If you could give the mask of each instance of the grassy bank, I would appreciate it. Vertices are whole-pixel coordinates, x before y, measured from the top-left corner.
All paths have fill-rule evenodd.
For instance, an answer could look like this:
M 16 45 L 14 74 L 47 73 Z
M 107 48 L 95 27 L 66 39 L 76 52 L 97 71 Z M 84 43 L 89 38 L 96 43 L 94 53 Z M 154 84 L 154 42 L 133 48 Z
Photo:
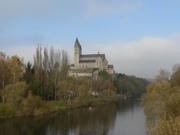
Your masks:
M 47 115 L 51 113 L 64 111 L 78 108 L 93 107 L 105 104 L 107 104 L 118 101 L 118 96 L 116 95 L 111 95 L 107 96 L 103 96 L 97 97 L 90 96 L 83 99 L 76 99 L 66 102 L 62 101 L 64 100 L 54 101 L 38 101 L 36 98 L 35 100 L 33 99 L 36 104 L 37 105 L 39 104 L 39 106 L 34 107 L 35 103 L 30 106 L 32 107 L 30 111 L 30 108 L 26 109 L 22 108 L 19 110 L 14 111 L 10 106 L 6 105 L 0 104 L 0 118 L 8 118 L 17 117 L 28 116 L 32 116 Z M 41 102 L 41 103 L 37 103 L 37 102 Z

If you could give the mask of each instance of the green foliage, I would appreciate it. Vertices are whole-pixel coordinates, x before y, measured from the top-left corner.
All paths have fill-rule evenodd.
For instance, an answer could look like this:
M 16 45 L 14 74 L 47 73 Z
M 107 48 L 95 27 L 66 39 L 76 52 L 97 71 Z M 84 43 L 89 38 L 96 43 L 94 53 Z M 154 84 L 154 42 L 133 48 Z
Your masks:
M 141 96 L 145 91 L 146 86 L 148 85 L 148 81 L 144 79 L 139 78 L 132 76 L 128 76 L 124 74 L 117 74 L 114 79 L 114 83 L 117 89 L 118 94 L 124 95 L 128 97 L 141 97 Z
M 25 98 L 27 94 L 27 86 L 25 82 L 17 82 L 19 83 L 7 85 L 2 91 L 2 97 L 3 95 L 5 99 L 5 103 L 8 104 L 13 107 L 18 107 L 21 102 L 22 102 L 23 98 Z
M 65 103 L 70 105 L 74 107 L 78 107 L 78 106 L 91 104 L 93 98 L 101 98 L 105 97 L 107 98 L 112 96 L 115 95 L 116 91 L 116 89 L 113 84 L 112 81 L 108 80 L 105 81 L 101 80 L 94 80 L 87 78 L 71 78 L 67 80 L 59 82 L 58 87 L 57 95 L 57 99 L 60 99 L 64 101 Z
M 23 115 L 27 116 L 32 115 L 38 115 L 56 111 L 64 109 L 90 105 L 107 101 L 111 97 L 115 97 L 116 92 L 116 88 L 112 81 L 112 77 L 108 75 L 108 73 L 104 71 L 100 72 L 100 76 L 97 81 L 90 78 L 81 77 L 83 78 L 68 78 L 68 71 L 69 67 L 67 54 L 66 51 L 56 51 L 51 47 L 49 51 L 47 48 L 42 49 L 39 45 L 36 50 L 36 54 L 34 56 L 34 64 L 29 63 L 28 61 L 27 65 L 23 64 L 19 57 L 15 56 L 9 57 L 2 53 L 0 53 L 0 97 L 1 101 L 0 106 L 0 117 L 22 116 Z
M 70 79 L 65 81 L 61 81 L 58 83 L 57 90 L 57 95 L 56 95 L 58 100 L 64 100 L 65 102 L 74 98 L 77 96 L 77 88 L 76 81 L 72 79 Z
M 6 85 L 10 83 L 11 77 L 12 77 L 10 71 L 11 73 L 9 66 L 8 67 L 8 62 L 6 60 L 2 59 L 0 59 L 0 89 L 3 89 Z
M 175 86 L 180 86 L 180 69 L 176 70 L 178 71 L 175 71 L 171 77 L 171 81 L 170 79 L 172 85 Z
M 32 90 L 33 95 L 37 95 L 41 97 L 43 96 L 43 93 L 41 81 L 35 79 L 35 81 L 34 79 L 30 85 L 29 83 L 29 85 Z
M 60 110 L 64 110 L 66 107 L 66 102 L 65 104 L 64 100 L 60 100 L 56 102 L 57 109 Z
M 111 79 L 111 76 L 105 71 L 101 71 L 99 74 L 99 78 L 102 80 L 106 80 Z
M 25 67 L 25 71 L 23 75 L 23 79 L 25 80 L 27 84 L 32 84 L 34 79 L 35 79 L 34 72 L 34 68 L 33 68 L 31 63 L 29 61 Z
M 42 97 L 43 100 L 56 100 L 57 98 L 57 86 L 59 81 L 68 79 L 67 78 L 68 68 L 68 59 L 66 51 L 54 51 L 54 49 L 52 46 L 49 51 L 47 48 L 42 49 L 39 45 L 36 50 L 36 54 L 34 58 L 34 65 L 32 69 L 30 65 L 27 65 L 25 76 L 27 73 L 27 80 L 29 80 L 29 73 L 31 77 L 32 72 L 33 74 L 33 78 L 34 78 L 32 82 L 28 83 L 33 91 L 33 94 L 38 96 Z
M 4 104 L 0 104 L 0 118 L 3 117 L 10 117 L 14 116 L 14 110 L 9 106 Z
M 4 101 L 2 106 L 0 106 L 1 114 L 2 115 L 4 115 L 4 117 L 9 117 L 15 115 L 19 115 L 21 113 L 22 107 L 22 105 L 21 107 L 23 101 L 26 97 L 28 92 L 28 87 L 26 83 L 24 82 L 18 82 L 14 84 L 10 84 L 5 87 L 2 91 L 1 96 L 3 97 Z
M 37 110 L 43 106 L 43 102 L 39 96 L 35 96 L 31 95 L 31 93 L 28 94 L 30 95 L 26 96 L 28 97 L 24 99 L 22 103 L 23 110 L 23 114 L 28 115 L 33 115 L 35 112 Z

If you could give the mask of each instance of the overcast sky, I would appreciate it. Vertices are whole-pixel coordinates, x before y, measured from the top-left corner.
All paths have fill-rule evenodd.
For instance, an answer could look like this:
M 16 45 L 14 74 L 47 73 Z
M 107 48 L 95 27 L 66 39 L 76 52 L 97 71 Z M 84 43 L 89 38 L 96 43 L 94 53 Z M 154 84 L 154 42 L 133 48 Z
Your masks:
M 117 72 L 125 73 L 131 75 L 135 75 L 140 77 L 153 78 L 160 69 L 165 69 L 170 70 L 174 64 L 180 63 L 180 0 L 0 0 L 0 50 L 12 55 L 17 54 L 24 57 L 25 61 L 32 60 L 37 44 L 40 43 L 45 47 L 53 46 L 59 49 L 63 49 L 67 50 L 71 59 L 73 56 L 73 47 L 75 38 L 78 37 L 82 45 L 84 53 L 96 53 L 100 50 L 100 53 L 106 53 L 108 61 L 112 64 L 114 64 Z

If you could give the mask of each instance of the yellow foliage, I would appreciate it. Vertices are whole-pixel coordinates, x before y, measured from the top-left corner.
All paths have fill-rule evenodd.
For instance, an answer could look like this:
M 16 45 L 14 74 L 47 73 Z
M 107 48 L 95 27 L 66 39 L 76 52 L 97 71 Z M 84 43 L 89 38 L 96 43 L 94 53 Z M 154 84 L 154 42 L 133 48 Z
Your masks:
M 150 134 L 151 135 L 180 135 L 180 86 L 176 85 L 175 86 L 173 82 L 172 84 L 172 78 L 170 81 L 166 80 L 157 80 L 149 85 L 147 88 L 147 92 L 143 98 L 143 101 L 144 111 L 147 117 L 147 119 L 150 125 L 147 126 L 151 127 Z M 177 76 L 176 77 L 176 81 L 180 79 L 176 74 L 173 74 L 173 76 Z
M 179 135 L 180 133 L 180 116 L 174 118 L 173 117 L 169 117 L 169 118 L 168 120 L 164 119 L 159 120 L 158 124 L 152 129 L 151 128 L 150 135 Z

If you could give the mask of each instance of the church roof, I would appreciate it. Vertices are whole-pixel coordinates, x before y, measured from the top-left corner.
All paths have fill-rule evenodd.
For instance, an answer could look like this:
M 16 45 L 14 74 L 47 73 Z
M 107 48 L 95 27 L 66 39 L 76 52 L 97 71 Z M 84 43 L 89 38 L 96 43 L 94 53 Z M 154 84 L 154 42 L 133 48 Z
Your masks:
M 75 46 L 78 46 L 78 48 L 82 49 L 79 41 L 77 37 L 75 41 Z
M 90 58 L 95 57 L 101 56 L 99 57 L 105 58 L 105 54 L 84 54 L 79 57 L 92 57 Z
M 105 54 L 84 54 L 80 56 L 80 61 L 78 62 L 83 63 L 95 63 L 96 61 L 97 56 L 98 57 L 102 58 L 103 61 L 105 58 Z
M 95 60 L 80 60 L 79 63 L 95 63 L 97 61 Z

